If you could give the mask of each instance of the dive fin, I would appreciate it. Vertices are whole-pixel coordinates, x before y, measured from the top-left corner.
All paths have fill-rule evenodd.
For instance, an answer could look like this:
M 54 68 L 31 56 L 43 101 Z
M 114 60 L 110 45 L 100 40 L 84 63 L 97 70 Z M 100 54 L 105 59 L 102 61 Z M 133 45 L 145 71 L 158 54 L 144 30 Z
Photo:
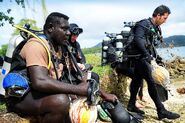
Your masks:
M 156 88 L 160 99 L 162 102 L 166 102 L 164 101 L 168 100 L 168 92 L 162 85 L 155 83 Z

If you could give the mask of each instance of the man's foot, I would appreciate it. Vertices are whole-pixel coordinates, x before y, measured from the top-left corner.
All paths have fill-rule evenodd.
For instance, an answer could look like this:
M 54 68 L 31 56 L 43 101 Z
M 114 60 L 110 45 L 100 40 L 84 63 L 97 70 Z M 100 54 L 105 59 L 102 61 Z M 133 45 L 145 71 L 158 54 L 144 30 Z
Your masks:
M 138 101 L 136 101 L 135 106 L 140 109 L 140 108 L 144 108 L 146 106 L 144 105 Z
M 160 120 L 164 118 L 171 119 L 176 119 L 180 117 L 180 115 L 179 114 L 168 111 L 165 109 L 158 112 L 158 119 Z
M 138 113 L 144 115 L 145 113 L 145 112 L 141 110 L 134 105 L 128 105 L 127 108 L 128 111 Z
M 137 96 L 137 100 L 139 100 L 143 102 L 147 102 L 147 99 L 143 96 Z

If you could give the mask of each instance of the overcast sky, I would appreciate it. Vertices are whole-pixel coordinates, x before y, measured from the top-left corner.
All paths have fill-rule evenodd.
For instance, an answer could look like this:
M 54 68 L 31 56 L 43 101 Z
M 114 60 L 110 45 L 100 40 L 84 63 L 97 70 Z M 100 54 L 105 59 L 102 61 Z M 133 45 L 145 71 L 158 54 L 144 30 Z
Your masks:
M 162 25 L 163 36 L 166 37 L 173 35 L 185 35 L 185 0 L 46 0 L 46 6 L 49 13 L 56 11 L 66 14 L 70 17 L 69 22 L 72 23 L 77 23 L 85 31 L 79 36 L 78 40 L 83 48 L 86 47 L 91 47 L 102 41 L 103 37 L 105 36 L 104 32 L 111 32 L 118 33 L 125 29 L 123 27 L 123 21 L 137 21 L 141 19 L 151 17 L 154 9 L 158 6 L 162 4 L 167 5 L 171 10 L 171 14 L 168 19 L 166 23 Z M 34 0 L 38 2 L 29 2 L 30 7 L 26 9 L 26 13 L 23 11 L 25 10 L 20 8 L 22 7 L 16 6 L 9 2 L 0 3 L 0 10 L 5 10 L 8 8 L 13 8 L 12 13 L 15 17 L 15 23 L 17 23 L 23 18 L 29 18 L 37 20 L 37 26 L 42 28 L 44 21 L 41 9 L 41 4 L 36 0 Z M 8 43 L 10 36 L 14 29 L 10 25 L 6 24 L 4 27 L 0 27 L 0 45 Z M 8 1 L 10 0 L 3 0 Z

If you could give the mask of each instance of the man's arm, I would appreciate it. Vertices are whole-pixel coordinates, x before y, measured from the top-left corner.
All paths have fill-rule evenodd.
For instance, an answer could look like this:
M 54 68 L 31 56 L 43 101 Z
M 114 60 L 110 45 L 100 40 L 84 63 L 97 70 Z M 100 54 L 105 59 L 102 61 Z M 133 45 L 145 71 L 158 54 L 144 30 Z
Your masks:
M 105 100 L 107 101 L 114 102 L 119 99 L 117 97 L 117 96 L 113 94 L 107 93 L 102 89 L 100 89 L 99 93 L 100 91 L 100 97 Z
M 77 41 L 77 49 L 79 52 L 82 58 L 81 57 L 80 63 L 85 64 L 86 63 L 86 59 L 83 53 L 79 43 Z
M 32 88 L 41 92 L 53 94 L 58 93 L 70 94 L 74 94 L 83 96 L 87 96 L 87 93 L 88 83 L 84 83 L 79 85 L 74 85 L 58 81 L 48 76 L 48 72 L 47 68 L 40 66 L 31 66 L 29 67 L 28 68 L 28 72 L 29 72 L 31 84 Z
M 145 28 L 141 26 L 141 25 L 145 26 L 146 24 L 145 25 L 144 21 L 140 22 L 138 22 L 140 23 L 136 25 L 134 32 L 134 39 L 135 43 L 138 48 L 140 52 L 143 56 L 147 56 L 150 55 L 146 48 L 146 45 L 145 47 L 147 40 L 146 42 L 145 32 Z
M 36 90 L 42 92 L 50 94 L 56 94 L 60 93 L 67 94 L 73 94 L 81 96 L 87 96 L 88 83 L 87 82 L 83 82 L 80 84 L 76 85 L 70 84 L 63 82 L 58 81 L 48 76 L 48 72 L 47 68 L 39 66 L 30 66 L 29 68 L 28 66 L 29 76 L 30 74 L 31 87 Z M 114 94 L 109 94 L 105 92 L 101 89 L 100 90 L 100 97 L 101 97 L 105 100 L 113 102 L 118 99 L 117 98 Z M 87 80 L 85 79 L 84 79 L 85 81 Z

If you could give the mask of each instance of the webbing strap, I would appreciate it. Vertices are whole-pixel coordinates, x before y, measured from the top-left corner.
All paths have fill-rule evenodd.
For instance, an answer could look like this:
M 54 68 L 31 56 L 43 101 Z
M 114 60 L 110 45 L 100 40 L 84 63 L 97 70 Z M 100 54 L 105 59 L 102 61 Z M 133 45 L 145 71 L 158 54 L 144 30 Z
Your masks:
M 45 48 L 48 55 L 48 62 L 49 60 L 47 68 L 49 69 L 51 66 L 51 56 L 50 52 L 48 48 L 41 38 L 40 38 L 36 35 L 30 31 L 25 29 L 25 28 L 20 27 L 17 25 L 13 25 L 14 27 L 20 30 L 28 33 L 37 39 L 44 47 Z

